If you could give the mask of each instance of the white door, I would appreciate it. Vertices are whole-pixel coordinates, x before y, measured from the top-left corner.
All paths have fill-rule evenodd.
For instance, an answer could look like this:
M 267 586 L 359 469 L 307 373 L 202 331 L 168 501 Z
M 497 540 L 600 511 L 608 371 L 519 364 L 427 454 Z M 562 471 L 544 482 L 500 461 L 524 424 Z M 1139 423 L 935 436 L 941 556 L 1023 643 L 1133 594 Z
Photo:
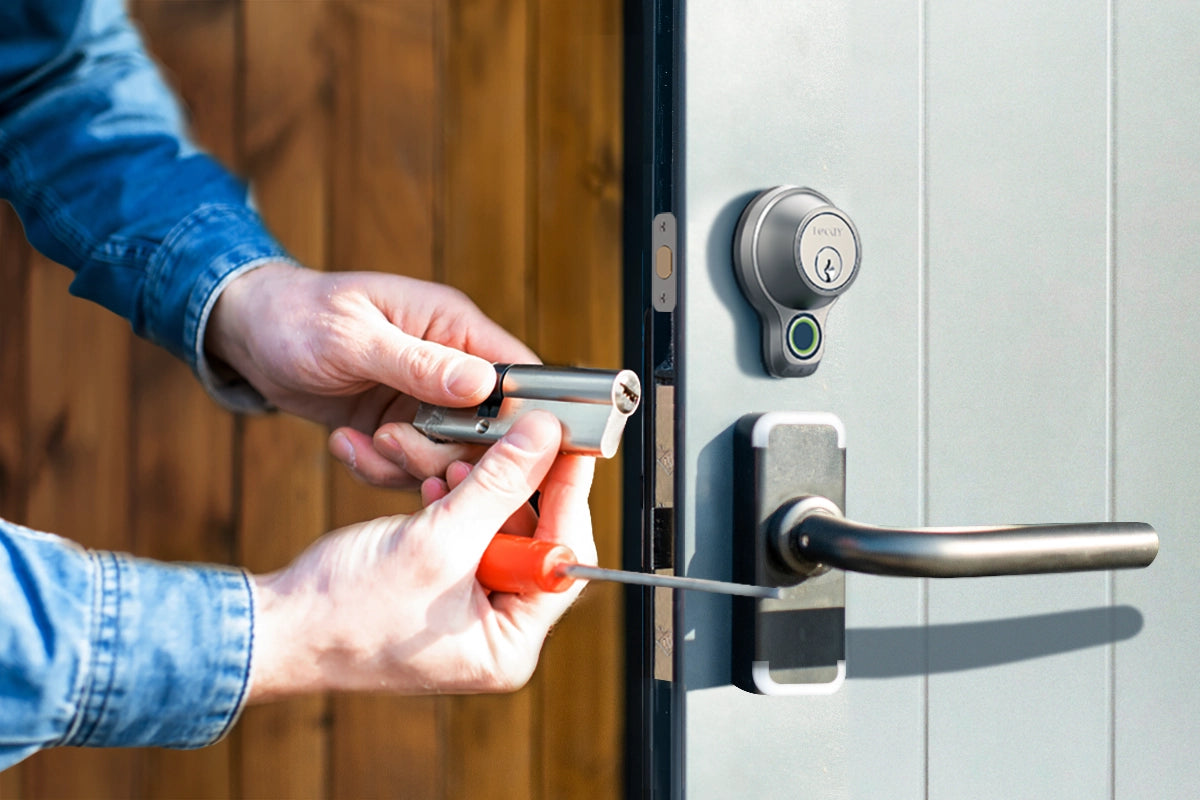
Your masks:
M 764 697 L 731 686 L 731 600 L 718 595 L 682 594 L 673 632 L 674 667 L 658 711 L 660 745 L 652 757 L 654 792 L 694 798 L 1159 798 L 1200 796 L 1200 589 L 1200 529 L 1194 512 L 1200 483 L 1200 311 L 1200 7 L 1190 3 L 831 0 L 679 0 L 675 21 L 677 61 L 663 79 L 679 99 L 670 208 L 679 227 L 674 250 L 673 369 L 675 564 L 684 575 L 731 578 L 734 518 L 747 498 L 734 495 L 733 427 L 745 414 L 786 410 L 834 414 L 845 427 L 846 515 L 862 522 L 904 527 L 1141 520 L 1157 528 L 1162 552 L 1148 569 L 1036 576 L 941 579 L 845 576 L 845 680 L 826 693 Z M 738 216 L 757 192 L 784 183 L 808 186 L 828 196 L 857 225 L 862 251 L 860 273 L 827 315 L 821 364 L 809 377 L 771 378 L 763 366 L 759 319 L 735 279 L 731 251 Z M 647 394 L 651 416 L 668 395 Z

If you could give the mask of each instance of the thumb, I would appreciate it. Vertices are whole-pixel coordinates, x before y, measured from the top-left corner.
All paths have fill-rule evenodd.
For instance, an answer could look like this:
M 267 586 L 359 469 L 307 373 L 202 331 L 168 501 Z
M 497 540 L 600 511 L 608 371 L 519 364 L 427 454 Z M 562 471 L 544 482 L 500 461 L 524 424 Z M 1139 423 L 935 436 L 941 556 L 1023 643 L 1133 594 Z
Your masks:
M 363 371 L 373 380 L 428 403 L 457 407 L 477 405 L 485 400 L 496 384 L 496 369 L 486 360 L 440 344 L 409 335 L 386 320 L 380 320 L 369 332 L 369 343 L 365 349 Z
M 561 445 L 562 425 L 553 415 L 543 411 L 532 411 L 520 417 L 500 440 L 489 448 L 464 480 L 439 502 L 451 530 L 462 531 L 459 535 L 472 538 L 462 543 L 476 553 L 481 553 L 510 517 L 527 502 L 543 481 L 555 460 Z

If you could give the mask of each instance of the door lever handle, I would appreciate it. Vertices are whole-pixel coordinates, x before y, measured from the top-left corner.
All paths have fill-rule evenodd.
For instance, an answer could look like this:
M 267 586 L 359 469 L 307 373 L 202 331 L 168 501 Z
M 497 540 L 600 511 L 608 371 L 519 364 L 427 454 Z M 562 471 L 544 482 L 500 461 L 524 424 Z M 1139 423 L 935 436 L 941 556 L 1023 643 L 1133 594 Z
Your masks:
M 880 527 L 847 520 L 835 503 L 821 496 L 806 496 L 783 503 L 776 514 L 769 533 L 778 556 L 796 576 L 811 576 L 830 568 L 881 575 L 920 577 L 968 577 L 1137 568 L 1148 566 L 1158 554 L 1159 540 L 1154 528 L 1148 524 L 1124 522 L 912 529 Z
M 909 577 L 958 577 L 1062 572 L 1144 567 L 1156 559 L 1159 537 L 1149 524 L 1111 523 L 955 528 L 884 528 L 844 519 L 846 503 L 846 431 L 835 415 L 820 412 L 778 411 L 744 416 L 734 429 L 734 547 L 733 580 L 743 583 L 784 588 L 779 599 L 733 598 L 732 677 L 737 686 L 762 694 L 807 694 L 835 692 L 845 677 L 846 571 Z

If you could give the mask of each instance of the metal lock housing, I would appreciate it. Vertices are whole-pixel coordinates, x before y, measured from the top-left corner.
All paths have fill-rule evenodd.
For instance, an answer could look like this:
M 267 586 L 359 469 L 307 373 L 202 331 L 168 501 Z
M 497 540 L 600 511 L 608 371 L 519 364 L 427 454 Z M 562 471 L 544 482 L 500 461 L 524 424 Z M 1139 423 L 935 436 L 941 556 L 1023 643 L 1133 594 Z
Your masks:
M 851 220 L 825 196 L 807 187 L 779 186 L 758 194 L 745 208 L 736 227 L 732 256 L 739 285 L 762 321 L 763 359 L 768 373 L 777 377 L 799 377 L 814 373 L 824 352 L 826 318 L 833 303 L 856 279 L 861 259 L 861 246 L 857 230 Z

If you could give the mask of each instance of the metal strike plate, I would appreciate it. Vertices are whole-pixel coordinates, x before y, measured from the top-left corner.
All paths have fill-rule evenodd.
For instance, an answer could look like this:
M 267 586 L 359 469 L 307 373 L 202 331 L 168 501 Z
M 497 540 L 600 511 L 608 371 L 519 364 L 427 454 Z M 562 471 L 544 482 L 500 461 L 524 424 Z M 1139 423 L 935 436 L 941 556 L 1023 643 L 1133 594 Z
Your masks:
M 845 508 L 845 433 L 841 421 L 831 414 L 811 412 L 774 412 L 743 417 L 735 428 L 735 460 L 734 581 L 760 585 L 787 587 L 780 599 L 733 598 L 732 676 L 735 684 L 746 691 L 770 695 L 833 693 L 845 678 L 845 584 L 843 571 L 819 569 L 802 577 L 781 560 L 770 535 L 774 516 L 787 501 L 810 494 L 827 498 Z
M 616 371 L 536 365 L 497 365 L 497 383 L 492 395 L 478 407 L 461 409 L 421 404 L 413 421 L 415 427 L 434 441 L 489 444 L 503 436 L 521 414 L 537 409 L 553 413 L 563 425 L 562 452 L 610 458 L 616 453 L 628 418 L 638 407 L 641 397 L 641 384 L 636 374 L 629 370 Z

